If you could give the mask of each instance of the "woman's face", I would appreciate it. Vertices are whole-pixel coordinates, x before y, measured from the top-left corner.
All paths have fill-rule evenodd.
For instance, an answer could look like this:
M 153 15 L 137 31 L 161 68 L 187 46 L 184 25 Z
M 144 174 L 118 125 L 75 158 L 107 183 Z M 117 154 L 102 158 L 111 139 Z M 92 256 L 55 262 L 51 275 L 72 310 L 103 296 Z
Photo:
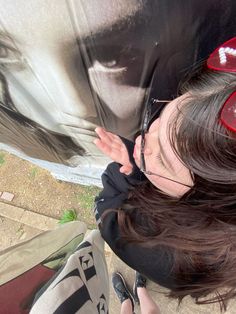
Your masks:
M 176 155 L 170 143 L 169 136 L 173 124 L 172 122 L 178 109 L 177 107 L 182 106 L 187 95 L 183 95 L 170 102 L 163 110 L 159 118 L 154 121 L 151 125 L 148 132 L 145 136 L 145 143 L 144 156 L 147 170 L 163 177 L 160 177 L 153 175 L 146 175 L 149 180 L 159 189 L 167 194 L 178 198 L 188 191 L 193 184 L 190 172 L 183 164 Z M 138 167 L 140 166 L 140 162 L 141 136 L 138 136 L 135 141 L 134 156 L 135 161 Z M 172 180 L 177 181 L 177 182 L 170 181 Z

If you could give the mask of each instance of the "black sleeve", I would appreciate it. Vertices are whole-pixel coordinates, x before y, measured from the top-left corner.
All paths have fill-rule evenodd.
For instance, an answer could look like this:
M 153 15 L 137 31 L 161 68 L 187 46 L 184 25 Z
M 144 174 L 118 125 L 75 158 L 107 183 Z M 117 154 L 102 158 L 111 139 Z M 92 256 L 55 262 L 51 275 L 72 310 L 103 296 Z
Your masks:
M 146 178 L 134 163 L 132 154 L 133 152 L 133 143 L 127 140 L 122 138 L 129 152 L 130 160 L 134 166 L 133 171 L 128 177 L 119 171 L 121 165 L 114 163 L 109 164 L 102 176 L 103 190 L 95 200 L 95 216 L 101 232 L 102 236 L 117 256 L 123 260 L 127 265 L 145 275 L 152 280 L 166 287 L 171 288 L 174 284 L 174 280 L 171 279 L 172 255 L 169 251 L 163 248 L 152 249 L 146 248 L 136 244 L 121 244 L 120 237 L 120 232 L 117 219 L 117 212 L 111 210 L 101 222 L 101 215 L 108 209 L 113 209 L 121 207 L 124 202 L 127 198 L 129 190 L 136 185 L 141 184 Z
M 130 160 L 133 166 L 133 170 L 130 175 L 126 175 L 120 172 L 121 165 L 115 162 L 109 164 L 107 168 L 102 175 L 102 179 L 103 189 L 99 195 L 95 199 L 95 217 L 98 225 L 101 217 L 105 210 L 110 209 L 119 208 L 128 197 L 129 190 L 135 186 L 140 184 L 144 181 L 147 180 L 143 173 L 139 169 L 136 165 L 132 156 L 134 144 L 126 139 L 121 138 L 125 144 L 127 148 L 129 154 Z

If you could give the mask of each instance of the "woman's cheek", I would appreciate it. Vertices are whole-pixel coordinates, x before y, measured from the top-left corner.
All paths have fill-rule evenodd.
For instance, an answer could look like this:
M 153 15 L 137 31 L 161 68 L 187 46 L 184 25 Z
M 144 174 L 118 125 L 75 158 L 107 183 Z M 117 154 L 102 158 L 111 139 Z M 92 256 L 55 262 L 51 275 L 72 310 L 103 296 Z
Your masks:
M 140 141 L 139 137 L 141 136 L 138 136 L 135 141 L 134 149 L 133 154 L 133 156 L 137 165 L 138 167 L 140 163 Z
M 134 147 L 133 153 L 133 157 L 135 160 L 137 155 L 136 152 L 136 144 Z
M 137 165 L 139 169 L 140 167 L 140 159 L 136 157 L 135 159 L 134 157 L 136 165 Z

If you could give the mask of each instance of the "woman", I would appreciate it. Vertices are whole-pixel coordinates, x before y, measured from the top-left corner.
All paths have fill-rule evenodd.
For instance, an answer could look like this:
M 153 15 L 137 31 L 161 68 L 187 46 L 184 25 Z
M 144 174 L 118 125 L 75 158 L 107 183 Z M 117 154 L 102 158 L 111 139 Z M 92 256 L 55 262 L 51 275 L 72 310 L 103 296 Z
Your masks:
M 181 299 L 190 294 L 199 304 L 219 301 L 222 308 L 226 309 L 226 301 L 236 295 L 235 285 L 236 279 L 236 155 L 236 120 L 234 116 L 236 105 L 236 38 L 234 38 L 217 49 L 208 60 L 208 68 L 184 86 L 183 94 L 165 106 L 160 116 L 149 125 L 150 118 L 145 115 L 141 134 L 133 144 L 101 128 L 96 129 L 99 139 L 95 140 L 95 145 L 116 162 L 109 165 L 102 177 L 104 189 L 96 199 L 95 213 L 103 237 L 117 255 L 130 266 L 159 284 L 171 289 L 170 296 Z M 213 291 L 215 294 L 202 299 Z M 230 54 L 226 48 L 233 49 Z

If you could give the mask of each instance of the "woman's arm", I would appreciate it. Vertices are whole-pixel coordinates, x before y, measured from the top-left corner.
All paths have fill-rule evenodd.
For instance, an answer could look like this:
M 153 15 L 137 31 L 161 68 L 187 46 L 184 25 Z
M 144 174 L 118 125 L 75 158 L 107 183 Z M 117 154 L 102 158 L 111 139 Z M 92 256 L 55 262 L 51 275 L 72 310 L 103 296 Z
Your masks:
M 101 216 L 106 209 L 115 209 L 121 207 L 124 201 L 127 199 L 129 190 L 134 186 L 140 184 L 146 178 L 136 165 L 133 158 L 134 143 L 126 139 L 107 131 L 101 127 L 94 129 L 99 137 L 94 142 L 98 148 L 115 162 L 108 165 L 102 176 L 103 190 L 95 199 L 95 218 L 99 224 Z
M 99 225 L 102 214 L 108 209 L 115 209 L 121 207 L 125 200 L 127 199 L 129 191 L 137 185 L 140 185 L 147 178 L 143 174 L 134 164 L 133 170 L 130 175 L 126 175 L 120 172 L 120 164 L 114 162 L 109 164 L 107 168 L 102 175 L 102 179 L 103 189 L 100 193 L 95 199 L 95 209 L 94 209 L 96 221 Z
M 116 211 L 111 211 L 106 214 L 104 219 L 101 221 L 102 214 L 107 210 L 121 208 L 128 196 L 129 190 L 137 185 L 142 184 L 144 180 L 148 180 L 135 164 L 133 157 L 133 153 L 134 143 L 118 136 L 113 137 L 111 132 L 111 137 L 103 140 L 99 145 L 96 139 L 96 144 L 100 149 L 100 144 L 104 145 L 102 151 L 117 162 L 110 163 L 102 176 L 103 189 L 99 195 L 95 198 L 95 216 L 101 232 L 101 235 L 115 253 L 118 256 L 127 264 L 131 267 L 144 274 L 149 278 L 162 285 L 167 287 L 171 287 L 173 283 L 170 276 L 172 264 L 172 254 L 168 251 L 162 248 L 150 249 L 146 248 L 134 243 L 128 243 L 121 245 L 120 241 L 121 237 L 118 221 L 118 216 Z M 132 165 L 132 172 L 128 175 L 120 172 L 122 166 L 130 164 Z M 121 158 L 121 151 L 125 154 Z M 101 134 L 98 129 L 97 133 Z M 110 141 L 114 142 L 112 145 Z

